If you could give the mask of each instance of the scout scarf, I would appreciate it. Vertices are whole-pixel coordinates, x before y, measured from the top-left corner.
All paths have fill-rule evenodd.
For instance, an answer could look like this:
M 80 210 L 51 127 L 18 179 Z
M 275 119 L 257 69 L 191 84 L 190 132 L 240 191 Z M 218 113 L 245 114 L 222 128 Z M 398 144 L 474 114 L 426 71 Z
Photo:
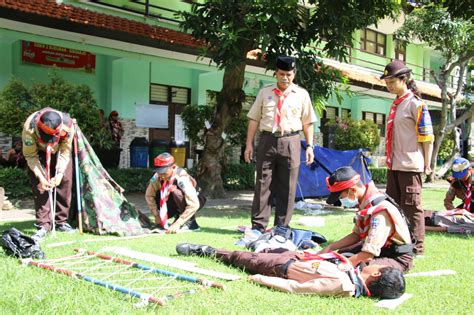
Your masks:
M 305 251 L 303 254 L 302 260 L 312 260 L 329 261 L 333 262 L 337 265 L 343 263 L 347 264 L 347 268 L 340 271 L 345 271 L 354 285 L 355 287 L 355 292 L 354 297 L 358 298 L 361 296 L 371 296 L 370 292 L 361 278 L 359 274 L 360 273 L 358 268 L 354 268 L 348 258 L 336 252 L 332 251 L 322 254 L 313 254 Z
M 391 170 L 392 160 L 391 161 L 392 152 L 393 124 L 397 108 L 398 105 L 404 100 L 408 98 L 413 96 L 413 94 L 410 90 L 406 94 L 401 97 L 396 99 L 393 103 L 390 110 L 387 122 L 387 126 L 386 147 L 386 160 L 387 168 Z
M 469 183 L 467 183 L 464 185 L 464 183 L 462 184 L 465 186 L 465 197 L 463 201 L 464 203 L 463 208 L 468 211 L 470 212 L 471 210 L 472 194 L 473 184 Z
M 160 191 L 160 208 L 159 213 L 161 224 L 163 228 L 168 229 L 169 227 L 167 220 L 168 218 L 168 214 L 167 201 L 169 197 L 170 193 L 176 189 L 176 185 L 173 185 L 175 178 L 175 173 L 173 170 L 173 174 L 170 179 L 167 180 L 162 183 Z
M 279 127 L 282 134 L 282 136 L 284 132 L 284 128 L 283 123 L 285 119 L 284 115 L 282 115 L 282 112 L 283 104 L 286 98 L 289 94 L 289 91 L 282 92 L 282 91 L 276 88 L 272 90 L 279 98 L 277 105 L 277 108 L 274 117 L 274 124 L 272 132 L 274 133 L 278 128 Z

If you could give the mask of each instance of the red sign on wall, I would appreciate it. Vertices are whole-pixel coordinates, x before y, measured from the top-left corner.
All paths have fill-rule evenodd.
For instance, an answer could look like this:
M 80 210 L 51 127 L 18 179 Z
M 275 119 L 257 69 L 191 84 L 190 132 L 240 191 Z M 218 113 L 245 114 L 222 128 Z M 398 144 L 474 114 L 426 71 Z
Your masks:
M 36 64 L 47 66 L 79 70 L 94 74 L 96 65 L 96 56 L 88 52 L 61 47 L 27 41 L 22 41 L 22 62 Z

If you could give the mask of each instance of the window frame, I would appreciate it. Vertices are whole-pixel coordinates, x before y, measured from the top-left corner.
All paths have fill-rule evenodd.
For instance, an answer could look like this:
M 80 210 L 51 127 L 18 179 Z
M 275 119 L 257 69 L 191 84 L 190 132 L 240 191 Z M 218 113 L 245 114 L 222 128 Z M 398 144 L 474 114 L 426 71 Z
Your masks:
M 381 137 L 385 137 L 386 123 L 386 114 L 384 113 L 372 112 L 366 111 L 362 111 L 362 119 L 365 120 L 369 120 L 374 122 L 379 127 L 380 131 L 380 135 Z M 378 115 L 381 115 L 382 117 L 383 124 L 381 124 L 377 123 L 377 119 Z M 372 119 L 367 119 L 367 114 L 371 114 L 375 117 Z
M 383 33 L 370 29 L 366 28 L 366 29 L 361 30 L 360 43 L 360 49 L 365 52 L 381 56 L 386 56 L 387 52 L 387 35 Z M 375 34 L 375 42 L 367 39 L 367 34 L 368 30 L 370 32 L 374 32 Z M 367 44 L 366 43 L 368 42 L 374 44 L 375 44 L 375 52 L 370 51 L 366 49 Z M 379 35 L 383 36 L 384 40 L 384 43 L 382 44 L 378 42 L 379 36 Z M 378 53 L 380 47 L 381 48 L 383 49 L 383 54 Z

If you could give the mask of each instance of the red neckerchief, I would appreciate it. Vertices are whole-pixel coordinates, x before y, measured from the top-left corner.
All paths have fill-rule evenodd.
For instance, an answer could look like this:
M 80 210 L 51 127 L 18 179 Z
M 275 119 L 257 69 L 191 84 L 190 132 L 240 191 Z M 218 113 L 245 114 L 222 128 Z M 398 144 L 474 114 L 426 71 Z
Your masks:
M 171 192 L 177 187 L 173 185 L 176 175 L 176 171 L 173 165 L 173 173 L 171 177 L 167 180 L 163 182 L 162 182 L 160 190 L 160 207 L 159 214 L 162 227 L 166 229 L 169 227 L 168 222 L 167 224 L 168 214 L 167 201 Z
M 463 200 L 464 203 L 463 208 L 468 211 L 470 212 L 471 211 L 472 193 L 473 186 L 472 182 L 472 178 L 470 182 L 469 180 L 465 183 L 461 181 L 461 182 L 464 186 L 466 191 L 465 193 L 465 197 Z M 471 179 L 471 176 L 470 177 Z
M 391 158 L 392 152 L 392 148 L 393 128 L 393 124 L 397 108 L 398 105 L 404 100 L 413 95 L 413 93 L 409 90 L 406 94 L 396 99 L 393 103 L 390 110 L 387 122 L 386 148 L 386 159 L 387 169 L 391 169 L 392 162 Z
M 279 97 L 277 105 L 277 109 L 275 114 L 274 117 L 274 126 L 279 127 L 282 134 L 284 133 L 284 131 L 281 125 L 281 112 L 283 105 L 284 102 L 286 98 L 289 94 L 289 88 L 284 92 L 283 92 L 277 88 L 274 88 L 273 91 Z

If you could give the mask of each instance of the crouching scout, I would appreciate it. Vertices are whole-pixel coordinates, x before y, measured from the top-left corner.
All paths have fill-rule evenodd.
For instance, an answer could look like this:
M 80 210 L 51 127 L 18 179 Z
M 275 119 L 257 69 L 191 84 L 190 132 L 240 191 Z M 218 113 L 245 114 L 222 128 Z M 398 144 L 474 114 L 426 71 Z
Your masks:
M 339 199 L 342 205 L 349 208 L 358 206 L 359 210 L 356 216 L 353 232 L 324 248 L 320 253 L 338 250 L 342 253 L 350 253 L 354 254 L 349 260 L 355 267 L 361 263 L 393 266 L 404 272 L 412 268 L 413 248 L 411 237 L 406 218 L 394 204 L 387 200 L 387 196 L 379 192 L 372 181 L 366 185 L 361 182 L 359 174 L 350 167 L 340 167 L 326 180 L 330 193 L 327 203 L 334 204 Z
M 199 191 L 196 180 L 192 177 L 183 169 L 175 165 L 174 157 L 168 153 L 162 153 L 154 159 L 155 173 L 150 181 L 146 191 L 145 198 L 149 208 L 155 218 L 156 224 L 161 226 L 169 233 L 175 233 L 179 231 L 190 230 L 195 231 L 199 230 L 199 226 L 196 221 L 195 214 L 199 210 L 204 206 L 206 199 Z M 170 226 L 168 220 L 174 217 L 174 221 Z
M 186 243 L 176 245 L 176 251 L 181 255 L 195 255 L 212 257 L 229 265 L 240 268 L 251 274 L 250 280 L 268 287 L 287 292 L 325 296 L 356 297 L 366 296 L 378 298 L 391 299 L 400 297 L 405 292 L 405 280 L 402 272 L 396 268 L 375 264 L 361 268 L 353 268 L 346 257 L 333 252 L 320 255 L 291 251 L 281 248 L 269 250 L 262 252 L 230 251 L 223 249 L 216 249 L 206 245 L 197 245 Z
M 474 206 L 471 204 L 473 203 L 472 192 L 474 187 L 473 180 L 473 176 L 471 164 L 468 159 L 462 158 L 458 158 L 454 160 L 452 168 L 452 176 L 448 178 L 448 182 L 451 184 L 446 194 L 444 201 L 445 210 L 464 209 L 470 212 L 474 213 Z M 453 203 L 456 197 L 462 200 L 462 203 L 455 207 Z

